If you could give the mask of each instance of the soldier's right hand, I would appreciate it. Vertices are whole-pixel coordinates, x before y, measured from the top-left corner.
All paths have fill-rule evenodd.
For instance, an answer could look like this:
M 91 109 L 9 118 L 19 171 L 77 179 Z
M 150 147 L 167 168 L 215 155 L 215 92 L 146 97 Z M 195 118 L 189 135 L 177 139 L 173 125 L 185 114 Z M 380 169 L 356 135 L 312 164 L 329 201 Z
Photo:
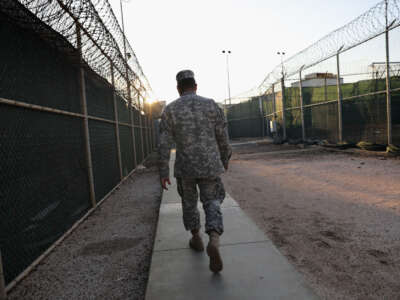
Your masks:
M 168 190 L 167 186 L 167 182 L 170 186 L 171 184 L 170 179 L 168 178 L 162 178 L 161 181 L 162 188 L 165 190 Z

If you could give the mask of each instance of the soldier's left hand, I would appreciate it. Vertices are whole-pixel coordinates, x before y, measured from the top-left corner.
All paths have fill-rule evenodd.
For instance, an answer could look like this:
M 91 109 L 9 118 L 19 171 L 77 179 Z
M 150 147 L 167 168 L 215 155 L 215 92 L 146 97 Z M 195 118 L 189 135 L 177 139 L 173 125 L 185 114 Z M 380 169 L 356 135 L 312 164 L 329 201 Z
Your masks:
M 168 178 L 162 178 L 161 181 L 162 188 L 165 190 L 168 190 L 167 186 L 167 182 L 170 186 L 171 184 L 170 179 Z

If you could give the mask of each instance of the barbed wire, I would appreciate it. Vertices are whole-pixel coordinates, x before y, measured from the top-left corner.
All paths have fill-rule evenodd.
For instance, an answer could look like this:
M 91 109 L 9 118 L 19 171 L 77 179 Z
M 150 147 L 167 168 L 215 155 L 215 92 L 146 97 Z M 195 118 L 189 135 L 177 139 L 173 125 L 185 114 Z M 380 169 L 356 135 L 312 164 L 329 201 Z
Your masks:
M 352 21 L 327 35 L 305 49 L 283 61 L 284 72 L 285 78 L 292 76 L 299 72 L 301 66 L 305 70 L 314 66 L 336 55 L 342 46 L 341 52 L 348 50 L 373 38 L 385 32 L 387 25 L 392 24 L 392 28 L 400 25 L 400 0 L 385 0 L 380 2 L 370 9 Z M 271 86 L 279 82 L 282 76 L 282 64 L 279 64 L 267 75 L 261 84 L 249 90 L 234 97 L 240 99 L 256 97 L 271 92 Z
M 127 99 L 132 99 L 133 104 L 140 105 L 140 101 L 147 98 L 152 89 L 130 44 L 126 39 L 111 7 L 107 0 L 3 0 L 0 7 L 10 17 L 24 26 L 34 30 L 43 37 L 51 40 L 54 46 L 60 48 L 65 52 L 75 55 L 78 44 L 77 28 L 79 26 L 82 46 L 82 57 L 86 64 L 99 75 L 111 83 L 111 65 L 113 66 L 116 90 Z M 131 95 L 128 95 L 127 78 L 132 88 Z M 24 12 L 20 5 L 25 7 L 35 18 Z M 124 42 L 128 56 L 128 63 L 126 62 L 124 52 Z M 63 39 L 53 34 L 52 30 L 58 33 Z

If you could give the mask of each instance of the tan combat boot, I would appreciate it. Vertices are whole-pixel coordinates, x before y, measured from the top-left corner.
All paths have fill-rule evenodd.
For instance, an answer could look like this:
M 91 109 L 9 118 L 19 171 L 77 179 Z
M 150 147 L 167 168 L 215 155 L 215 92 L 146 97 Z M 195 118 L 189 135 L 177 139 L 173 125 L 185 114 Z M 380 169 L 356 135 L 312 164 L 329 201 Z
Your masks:
M 200 235 L 199 230 L 192 230 L 192 235 L 193 235 L 189 242 L 189 244 L 190 248 L 196 251 L 200 252 L 204 251 L 204 245 Z
M 211 231 L 209 235 L 210 240 L 209 241 L 207 248 L 207 253 L 210 258 L 210 262 L 209 267 L 212 272 L 216 273 L 220 272 L 223 268 L 223 264 L 221 256 L 219 250 L 219 236 L 220 236 L 217 232 L 213 231 Z

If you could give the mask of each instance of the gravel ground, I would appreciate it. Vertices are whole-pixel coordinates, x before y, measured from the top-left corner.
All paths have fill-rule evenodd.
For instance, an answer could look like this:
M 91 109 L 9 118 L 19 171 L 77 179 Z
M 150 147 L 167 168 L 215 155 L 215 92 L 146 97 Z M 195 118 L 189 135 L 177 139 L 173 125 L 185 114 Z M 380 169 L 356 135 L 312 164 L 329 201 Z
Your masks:
M 288 153 L 287 149 L 296 151 L 297 146 L 281 146 L 264 143 L 260 146 L 255 144 L 243 147 L 235 148 L 230 170 L 224 177 L 226 188 L 244 210 L 273 241 L 280 250 L 304 275 L 310 285 L 322 299 L 400 299 L 400 160 L 394 159 L 336 152 L 332 153 L 313 147 L 310 152 Z
M 161 196 L 158 173 L 156 169 L 149 164 L 149 168 L 132 175 L 85 221 L 58 247 L 24 280 L 10 293 L 9 299 L 66 299 L 70 300 L 83 299 L 144 299 L 145 292 L 148 276 Z

